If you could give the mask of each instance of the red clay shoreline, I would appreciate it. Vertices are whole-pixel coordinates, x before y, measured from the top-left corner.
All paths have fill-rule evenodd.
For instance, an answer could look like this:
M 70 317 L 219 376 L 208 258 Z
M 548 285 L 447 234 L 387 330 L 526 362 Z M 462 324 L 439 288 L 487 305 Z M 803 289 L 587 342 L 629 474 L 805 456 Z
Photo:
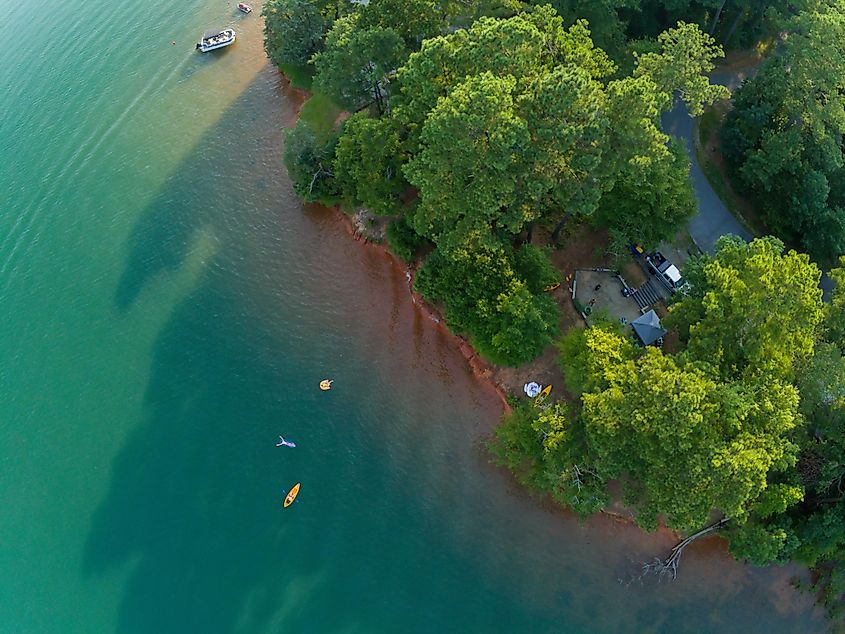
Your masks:
M 416 267 L 409 267 L 391 252 L 385 244 L 373 242 L 356 229 L 350 217 L 341 210 L 339 206 L 329 207 L 352 238 L 386 255 L 400 268 L 405 270 L 408 281 L 408 290 L 413 303 L 428 319 L 436 324 L 449 339 L 453 341 L 467 363 L 474 376 L 492 390 L 500 403 L 504 414 L 512 411 L 504 387 L 492 379 L 493 369 L 470 345 L 465 339 L 454 333 L 445 325 L 445 321 L 440 313 L 413 290 L 413 281 L 416 274 Z M 306 90 L 294 87 L 287 76 L 279 71 L 287 83 L 291 94 L 288 98 L 295 96 L 294 109 L 298 119 L 302 107 L 311 94 Z M 335 123 L 344 120 L 342 112 Z
M 472 373 L 477 379 L 490 387 L 496 395 L 501 404 L 504 414 L 509 413 L 512 409 L 507 399 L 507 395 L 504 388 L 492 379 L 493 372 L 491 366 L 485 361 L 480 356 L 463 337 L 455 334 L 446 326 L 445 321 L 439 311 L 425 301 L 413 288 L 413 283 L 416 273 L 416 267 L 409 267 L 391 252 L 385 244 L 371 241 L 367 237 L 357 230 L 349 216 L 342 211 L 338 206 L 330 208 L 352 238 L 371 248 L 375 249 L 389 257 L 398 267 L 404 269 L 408 283 L 408 291 L 415 306 L 419 310 L 455 343 L 456 347 L 467 362 Z

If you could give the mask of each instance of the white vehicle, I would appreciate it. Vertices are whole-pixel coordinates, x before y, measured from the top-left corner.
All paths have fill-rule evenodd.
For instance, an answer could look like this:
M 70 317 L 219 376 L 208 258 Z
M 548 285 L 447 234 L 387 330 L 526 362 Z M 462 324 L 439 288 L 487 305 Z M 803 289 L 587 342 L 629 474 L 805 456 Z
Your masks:
M 226 28 L 218 32 L 212 32 L 204 34 L 195 47 L 203 53 L 230 45 L 235 41 L 236 35 L 235 31 L 230 28 Z
M 658 250 L 645 257 L 649 268 L 672 294 L 682 289 L 686 283 L 683 279 L 678 268 L 666 259 Z

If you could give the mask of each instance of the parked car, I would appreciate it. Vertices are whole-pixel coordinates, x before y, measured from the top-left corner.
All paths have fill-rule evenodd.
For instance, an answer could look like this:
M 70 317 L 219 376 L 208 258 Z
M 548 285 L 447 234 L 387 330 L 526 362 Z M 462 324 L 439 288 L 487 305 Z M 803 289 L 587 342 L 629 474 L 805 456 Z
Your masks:
M 648 267 L 663 284 L 672 294 L 684 288 L 686 284 L 682 277 L 678 268 L 674 265 L 658 251 L 656 251 L 646 256 L 646 260 Z

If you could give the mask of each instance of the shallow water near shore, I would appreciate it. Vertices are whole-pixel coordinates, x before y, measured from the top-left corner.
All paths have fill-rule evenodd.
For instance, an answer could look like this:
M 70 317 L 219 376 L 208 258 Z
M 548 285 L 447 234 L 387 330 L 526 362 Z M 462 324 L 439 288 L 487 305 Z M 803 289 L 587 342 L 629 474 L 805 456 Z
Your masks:
M 380 250 L 351 240 L 334 211 L 298 203 L 281 168 L 281 128 L 294 122 L 298 97 L 262 55 L 260 6 L 243 18 L 233 2 L 201 0 L 93 3 L 47 0 L 37 6 L 6 2 L 6 26 L 17 35 L 16 51 L 0 69 L 4 113 L 0 121 L 0 324 L 0 618 L 0 632 L 65 633 L 118 632 L 821 632 L 825 623 L 809 598 L 789 587 L 794 570 L 759 570 L 733 563 L 714 539 L 687 549 L 676 583 L 629 583 L 643 561 L 668 552 L 671 535 L 647 535 L 605 516 L 582 522 L 530 497 L 490 462 L 483 445 L 501 413 L 493 390 L 473 376 L 448 333 L 412 304 L 402 268 Z M 229 25 L 239 32 L 235 46 L 205 55 L 194 52 L 194 41 L 206 28 Z M 296 504 L 282 511 L 283 494 L 298 480 L 303 486 Z M 274 447 L 278 434 L 297 443 L 296 449 Z M 330 393 L 316 387 L 327 376 L 336 381 Z

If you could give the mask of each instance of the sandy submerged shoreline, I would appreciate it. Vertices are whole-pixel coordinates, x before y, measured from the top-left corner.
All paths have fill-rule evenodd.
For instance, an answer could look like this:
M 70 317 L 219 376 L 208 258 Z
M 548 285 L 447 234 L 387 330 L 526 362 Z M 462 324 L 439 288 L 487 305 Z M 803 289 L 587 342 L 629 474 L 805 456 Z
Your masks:
M 487 384 L 491 390 L 495 393 L 504 413 L 510 412 L 511 408 L 507 398 L 506 387 L 493 380 L 494 368 L 488 363 L 474 350 L 466 339 L 454 333 L 448 328 L 442 315 L 437 309 L 425 301 L 413 288 L 413 284 L 416 273 L 416 269 L 407 265 L 392 253 L 385 243 L 370 240 L 364 232 L 354 224 L 352 219 L 338 207 L 332 207 L 332 211 L 343 225 L 349 235 L 355 240 L 363 243 L 368 248 L 375 249 L 382 253 L 393 262 L 396 267 L 403 269 L 410 298 L 416 309 L 437 328 L 441 329 L 446 336 L 465 359 L 472 373 L 478 380 Z

